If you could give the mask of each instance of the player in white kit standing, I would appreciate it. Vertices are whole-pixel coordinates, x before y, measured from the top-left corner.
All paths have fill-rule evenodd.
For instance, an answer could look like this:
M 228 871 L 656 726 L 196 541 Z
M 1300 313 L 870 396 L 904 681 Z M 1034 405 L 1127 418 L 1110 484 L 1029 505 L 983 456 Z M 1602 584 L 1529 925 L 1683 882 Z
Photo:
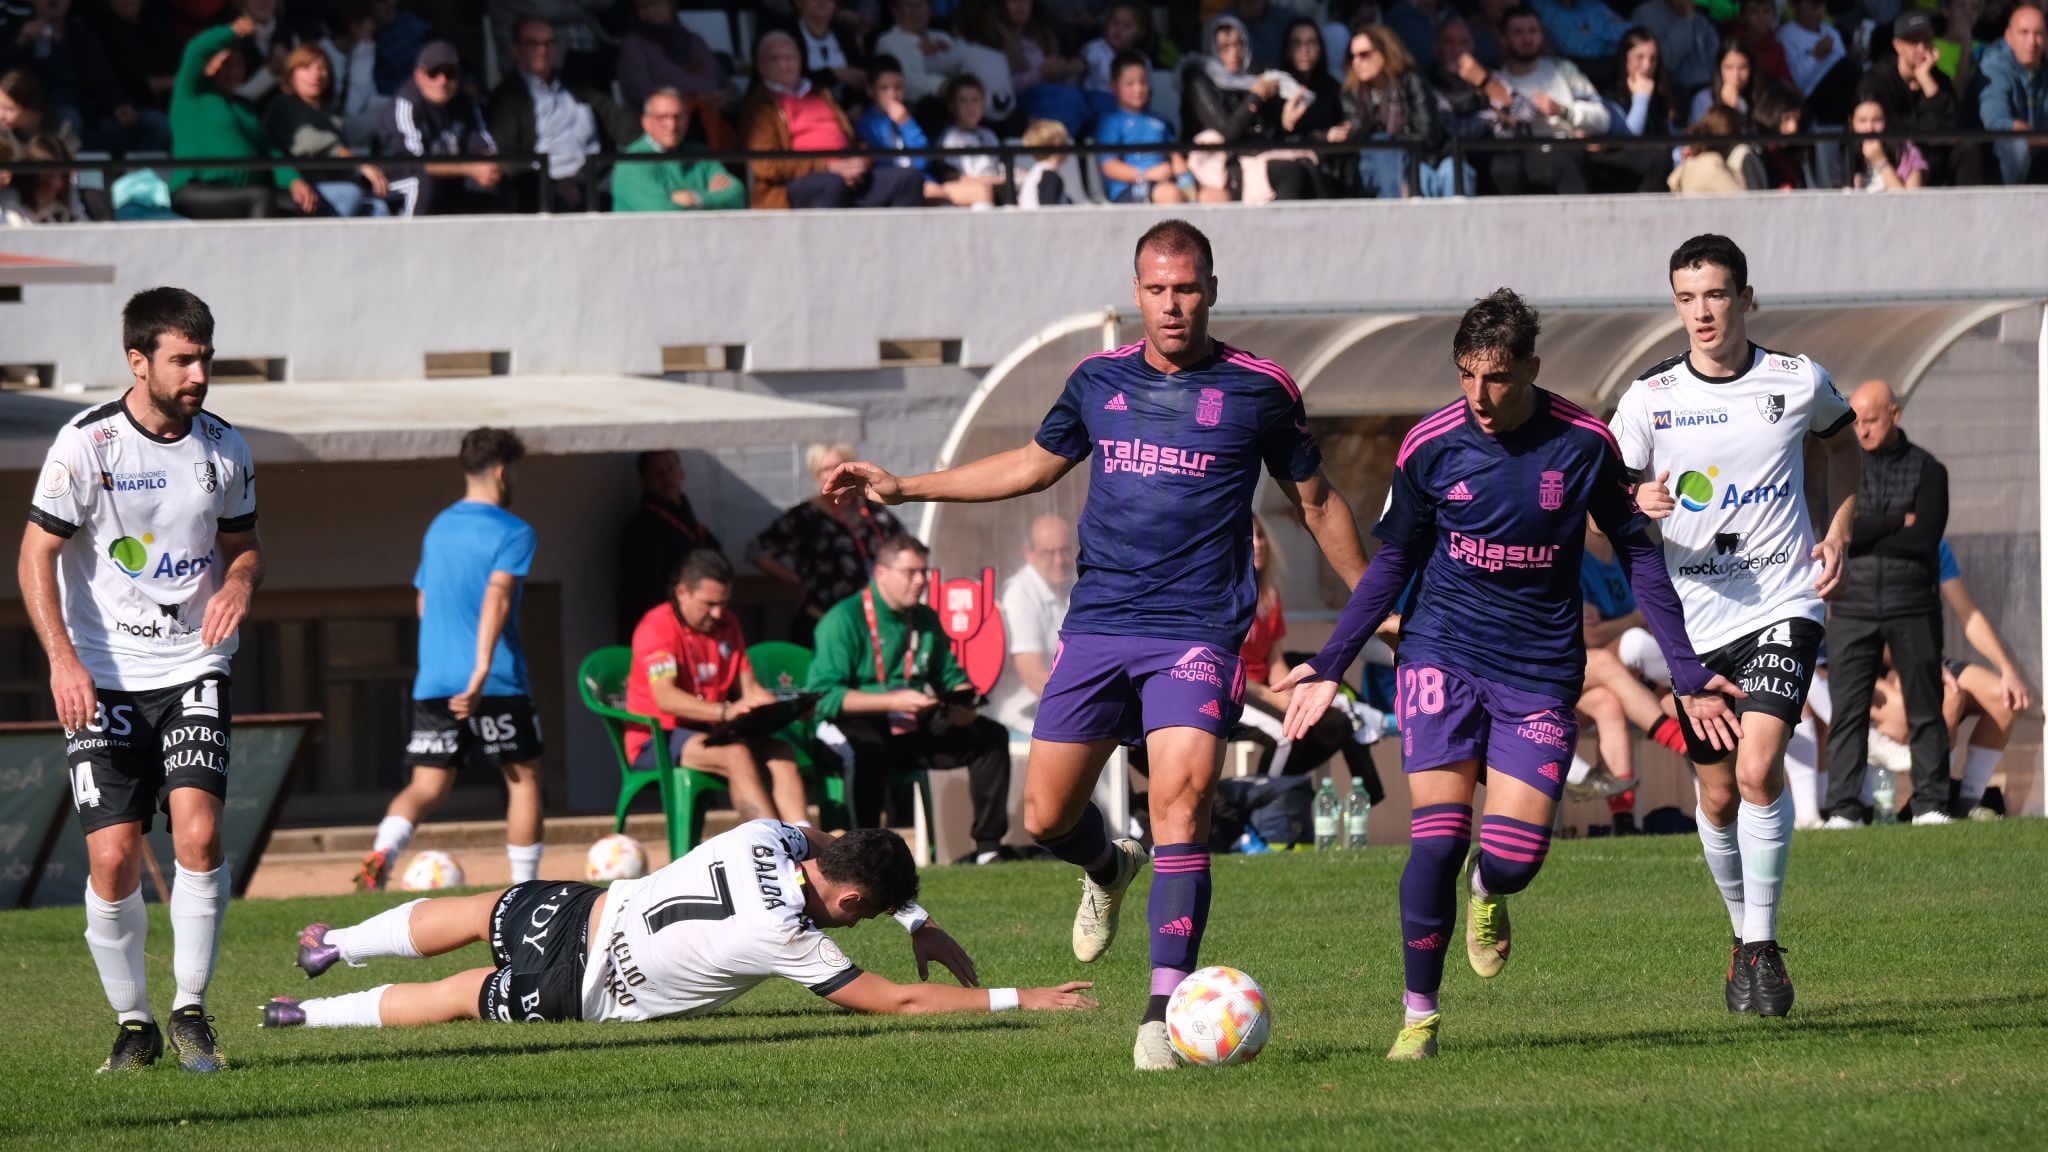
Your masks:
M 1689 352 L 1656 365 L 1631 384 L 1611 423 L 1626 466 L 1642 479 L 1635 493 L 1642 511 L 1661 522 L 1667 564 L 1680 596 L 1692 645 L 1706 667 L 1739 683 L 1747 698 L 1732 702 L 1743 723 L 1733 765 L 1680 715 L 1696 774 L 1699 836 L 1735 933 L 1724 994 L 1729 1011 L 1784 1016 L 1794 996 L 1777 941 L 1777 914 L 1795 815 L 1783 765 L 1788 739 L 1800 719 L 1824 633 L 1825 597 L 1840 579 L 1853 515 L 1853 495 L 1836 510 L 1825 538 L 1815 542 L 1809 518 L 1803 452 L 1806 435 L 1833 436 L 1854 419 L 1826 370 L 1806 357 L 1776 353 L 1748 341 L 1745 315 L 1754 306 L 1744 253 L 1729 239 L 1709 233 L 1688 240 L 1671 256 L 1670 280 L 1677 311 L 1689 335 Z
M 834 839 L 806 828 L 762 818 L 712 838 L 644 879 L 617 881 L 606 889 L 578 882 L 535 881 L 476 896 L 414 900 L 346 929 L 312 924 L 301 933 L 296 963 L 312 978 L 343 962 L 357 967 L 370 958 L 435 956 L 487 941 L 495 966 L 470 969 L 434 983 L 393 984 L 303 1002 L 280 996 L 264 1006 L 263 1027 L 392 1027 L 473 1019 L 517 1023 L 544 1021 L 639 1021 L 697 1016 L 718 1009 L 773 976 L 788 979 L 841 1007 L 864 1013 L 892 1014 L 1093 1008 L 1085 981 L 1044 988 L 980 988 L 968 955 L 914 903 L 920 879 L 906 843 L 892 830 L 854 830 Z M 963 985 L 899 984 L 856 966 L 821 928 L 841 926 L 890 913 L 910 931 L 921 979 L 935 960 L 954 973 Z
M 144 838 L 158 809 L 169 815 L 177 873 L 169 901 L 176 987 L 169 1027 L 171 1044 L 186 1071 L 215 1072 L 227 1066 L 204 1008 L 224 911 L 232 890 L 219 835 L 230 753 L 229 666 L 253 592 L 262 579 L 253 470 L 247 444 L 229 424 L 203 410 L 213 352 L 213 317 L 203 300 L 179 288 L 159 287 L 134 295 L 123 310 L 124 342 L 134 383 L 120 399 L 85 412 L 60 428 L 38 480 L 19 556 L 19 580 L 30 619 L 50 663 L 53 699 L 65 734 L 75 808 L 87 841 L 86 940 L 121 1031 L 101 1072 L 148 1067 L 165 1045 L 148 1003 L 144 966 L 148 918 L 140 887 Z

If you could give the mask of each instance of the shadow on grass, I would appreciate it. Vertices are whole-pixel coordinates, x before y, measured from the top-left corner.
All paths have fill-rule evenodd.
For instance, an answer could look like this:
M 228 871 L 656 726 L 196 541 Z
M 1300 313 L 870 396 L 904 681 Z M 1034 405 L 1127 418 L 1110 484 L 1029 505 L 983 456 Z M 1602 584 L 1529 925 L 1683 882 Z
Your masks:
M 2014 994 L 2001 996 L 1928 1000 L 1909 1004 L 1896 1001 L 1851 1002 L 1796 1009 L 1792 1016 L 1773 1022 L 1731 1017 L 1724 1028 L 1703 1022 L 1689 1027 L 1653 1028 L 1604 1033 L 1591 1030 L 1550 1034 L 1508 1033 L 1457 1040 L 1457 1049 L 1461 1054 L 1534 1050 L 1656 1047 L 1694 1049 L 1777 1043 L 1830 1037 L 1867 1039 L 1930 1036 L 1981 1031 L 1986 1028 L 2048 1030 L 2048 1012 L 2039 996 Z M 1329 1046 L 1277 1053 L 1281 1062 L 1308 1065 L 1323 1064 L 1380 1052 L 1375 1044 Z M 2028 1008 L 1994 1024 L 1957 1013 Z

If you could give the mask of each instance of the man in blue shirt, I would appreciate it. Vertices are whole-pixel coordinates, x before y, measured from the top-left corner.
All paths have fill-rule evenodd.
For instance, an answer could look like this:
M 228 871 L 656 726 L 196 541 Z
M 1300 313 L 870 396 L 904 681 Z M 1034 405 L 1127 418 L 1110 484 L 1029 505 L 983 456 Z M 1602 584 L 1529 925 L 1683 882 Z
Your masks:
M 513 885 L 536 879 L 542 851 L 539 761 L 543 749 L 540 722 L 532 702 L 518 619 L 521 583 L 531 569 L 537 541 L 532 526 L 506 510 L 513 492 L 513 470 L 525 453 L 520 437 L 509 430 L 483 427 L 465 434 L 459 454 L 466 481 L 465 497 L 439 514 L 427 529 L 415 581 L 420 628 L 411 738 L 406 752 L 412 779 L 390 804 L 356 882 L 364 889 L 384 889 L 393 863 L 411 839 L 418 822 L 446 797 L 463 762 L 473 762 L 502 771 L 508 788 L 507 847 Z
M 1412 1061 L 1436 1055 L 1439 991 L 1461 864 L 1468 870 L 1467 957 L 1481 978 L 1497 976 L 1511 949 L 1504 897 L 1528 887 L 1547 855 L 1553 818 L 1578 731 L 1574 710 L 1584 670 L 1580 576 L 1585 520 L 1591 515 L 1628 559 L 1634 594 L 1669 661 L 1676 690 L 1697 726 L 1732 747 L 1733 721 L 1718 693 L 1738 691 L 1695 658 L 1663 557 L 1635 503 L 1616 442 L 1601 422 L 1561 397 L 1536 387 L 1538 316 L 1512 292 L 1502 288 L 1468 309 L 1455 334 L 1452 351 L 1465 397 L 1415 424 L 1396 456 L 1390 507 L 1373 532 L 1384 542 L 1322 651 L 1275 686 L 1295 689 L 1284 731 L 1295 739 L 1326 711 L 1341 677 L 1418 570 L 1421 582 L 1402 624 L 1397 705 L 1412 799 L 1411 852 L 1399 889 L 1406 977 L 1405 1022 L 1387 1058 Z M 1487 809 L 1477 850 L 1467 864 L 1475 783 L 1482 762 L 1488 770 Z
M 1112 80 L 1118 107 L 1099 121 L 1095 133 L 1098 144 L 1140 146 L 1148 150 L 1107 155 L 1100 160 L 1105 193 L 1112 203 L 1179 204 L 1193 199 L 1193 179 L 1183 155 L 1156 149 L 1174 140 L 1172 131 L 1164 121 L 1148 112 L 1151 99 L 1150 66 L 1144 56 L 1128 51 L 1117 56 L 1111 67 Z
M 1178 1063 L 1164 1021 L 1166 1000 L 1196 963 L 1209 910 L 1209 807 L 1225 741 L 1239 713 L 1244 677 L 1237 654 L 1254 615 L 1257 591 L 1252 561 L 1252 500 L 1262 469 L 1273 476 L 1348 587 L 1365 567 L 1350 509 L 1326 481 L 1297 387 L 1280 367 L 1210 338 L 1206 324 L 1217 293 L 1208 238 L 1183 220 L 1166 220 L 1149 229 L 1136 245 L 1134 287 L 1146 339 L 1081 361 L 1031 443 L 953 469 L 900 479 L 869 462 L 843 463 L 822 479 L 823 491 L 840 499 L 990 501 L 1043 491 L 1091 456 L 1089 493 L 1079 527 L 1078 577 L 1035 723 L 1025 793 L 1025 822 L 1042 847 L 1088 873 L 1073 931 L 1074 954 L 1085 963 L 1099 959 L 1114 937 L 1122 895 L 1147 858 L 1135 840 L 1111 840 L 1090 795 L 1102 767 L 1118 744 L 1144 744 L 1149 755 L 1155 878 L 1150 896 L 1151 989 L 1133 1058 L 1139 1070 L 1168 1070 Z

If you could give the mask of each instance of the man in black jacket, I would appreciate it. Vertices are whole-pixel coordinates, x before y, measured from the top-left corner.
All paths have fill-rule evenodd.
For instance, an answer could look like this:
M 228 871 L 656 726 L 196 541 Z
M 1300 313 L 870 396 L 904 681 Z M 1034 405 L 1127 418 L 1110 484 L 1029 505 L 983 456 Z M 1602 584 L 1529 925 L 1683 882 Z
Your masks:
M 1865 810 L 1859 799 L 1866 768 L 1869 713 L 1874 684 L 1882 672 L 1886 644 L 1900 678 L 1908 714 L 1913 784 L 1912 806 L 1915 824 L 1947 824 L 1949 747 L 1942 711 L 1943 616 L 1938 585 L 1939 545 L 1948 523 L 1948 469 L 1923 449 L 1911 444 L 1898 426 L 1899 407 L 1887 383 L 1865 381 L 1851 397 L 1857 440 L 1864 453 L 1845 576 L 1834 598 L 1828 634 L 1833 705 L 1829 742 L 1829 826 L 1860 822 Z
M 1962 127 L 1956 89 L 1948 76 L 1939 69 L 1931 20 L 1925 12 L 1914 10 L 1900 15 L 1894 23 L 1893 40 L 1894 58 L 1877 60 L 1863 78 L 1858 91 L 1858 101 L 1875 101 L 1884 108 L 1886 131 L 1907 135 L 1917 131 L 1934 133 L 1958 131 Z M 1953 146 L 1922 141 L 1917 143 L 1929 166 L 1929 184 L 1945 184 L 1955 181 L 1950 164 Z
M 556 212 L 590 211 L 583 172 L 587 155 L 608 149 L 621 150 L 640 135 L 631 117 L 603 92 L 566 86 L 556 67 L 557 34 L 546 20 L 530 17 L 519 22 L 514 31 L 513 56 L 517 66 L 490 94 L 486 116 L 502 155 L 545 155 L 545 172 L 516 172 L 509 181 L 516 212 L 537 212 L 541 207 L 540 181 L 549 181 L 549 208 Z

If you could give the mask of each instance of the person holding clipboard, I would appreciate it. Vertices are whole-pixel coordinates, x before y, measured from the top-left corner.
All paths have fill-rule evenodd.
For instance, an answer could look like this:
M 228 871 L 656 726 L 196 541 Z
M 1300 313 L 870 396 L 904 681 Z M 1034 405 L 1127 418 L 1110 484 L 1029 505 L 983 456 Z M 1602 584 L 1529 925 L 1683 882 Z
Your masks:
M 633 631 L 633 664 L 627 687 L 627 710 L 659 719 L 679 765 L 725 777 L 733 806 L 742 822 L 770 816 L 799 827 L 809 826 L 804 784 L 790 747 L 782 741 L 751 735 L 729 740 L 736 720 L 757 709 L 777 707 L 779 701 L 754 677 L 739 621 L 727 613 L 734 577 L 731 563 L 717 550 L 703 548 L 690 552 L 679 566 L 668 599 L 647 611 Z M 653 732 L 636 725 L 625 734 L 626 753 L 638 769 L 653 767 Z
M 982 702 L 956 658 L 935 610 L 923 602 L 930 573 L 928 548 L 911 536 L 895 533 L 877 547 L 869 585 L 832 606 L 818 622 L 806 691 L 819 694 L 815 715 L 838 726 L 852 750 L 853 820 L 858 827 L 879 825 L 891 771 L 967 769 L 973 805 L 974 863 L 1015 857 L 1002 843 L 1007 831 L 1010 766 L 1007 729 L 976 711 Z

